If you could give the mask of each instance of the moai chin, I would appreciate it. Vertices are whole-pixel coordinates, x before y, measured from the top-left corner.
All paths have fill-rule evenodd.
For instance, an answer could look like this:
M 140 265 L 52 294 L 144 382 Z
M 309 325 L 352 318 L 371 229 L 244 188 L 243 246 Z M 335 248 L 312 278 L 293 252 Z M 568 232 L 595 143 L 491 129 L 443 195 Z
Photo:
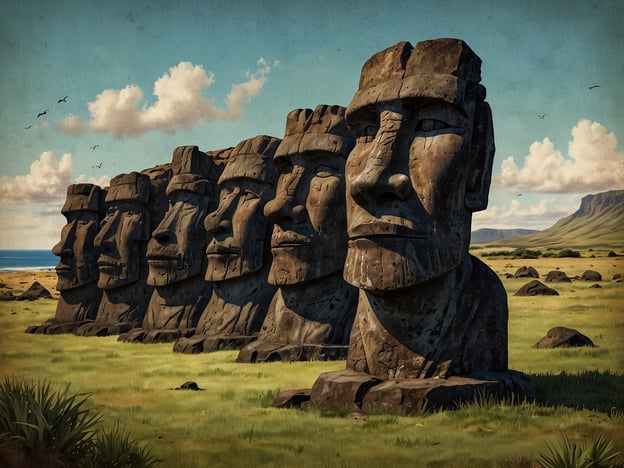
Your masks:
M 217 207 L 218 197 L 217 181 L 230 150 L 224 150 L 205 153 L 199 150 L 197 146 L 182 146 L 174 149 L 172 163 L 172 176 L 165 191 L 169 202 L 169 208 L 161 222 L 153 232 L 147 246 L 148 275 L 147 284 L 154 287 L 141 327 L 120 335 L 119 341 L 141 342 L 146 343 L 175 341 L 179 337 L 192 335 L 196 324 L 210 297 L 212 290 L 212 284 L 205 281 L 205 252 L 207 237 L 204 222 L 206 215 Z
M 204 225 L 209 237 L 205 251 L 207 262 L 205 280 L 213 283 L 213 293 L 197 324 L 195 335 L 178 339 L 174 345 L 174 352 L 193 353 L 213 351 L 220 349 L 238 349 L 256 338 L 275 290 L 274 286 L 268 284 L 267 277 L 270 261 L 270 238 L 271 226 L 263 215 L 264 204 L 273 197 L 276 175 L 272 163 L 272 157 L 281 140 L 268 136 L 259 136 L 240 142 L 231 152 L 219 180 L 220 195 L 218 207 L 206 217 Z
M 57 279 L 56 289 L 60 294 L 54 318 L 38 326 L 29 327 L 25 332 L 30 333 L 58 334 L 71 332 L 86 322 L 95 319 L 102 293 L 97 286 L 98 277 L 97 254 L 94 248 L 94 239 L 98 231 L 100 222 L 103 216 L 105 191 L 93 184 L 83 183 L 68 185 L 66 200 L 61 210 L 67 221 L 61 232 L 61 238 L 51 251 L 61 259 L 56 267 Z
M 107 211 L 94 242 L 95 248 L 99 251 L 98 264 L 99 273 L 98 286 L 104 291 L 95 320 L 78 328 L 75 333 L 84 336 L 103 336 L 120 334 L 137 327 L 142 323 L 147 305 L 153 290 L 146 282 L 147 272 L 146 247 L 152 231 L 158 225 L 166 210 L 165 189 L 171 174 L 170 165 L 163 165 L 158 167 L 116 176 L 111 181 L 106 197 Z
M 486 208 L 494 153 L 493 125 L 489 106 L 485 101 L 486 90 L 479 82 L 481 61 L 463 41 L 456 39 L 440 39 L 421 42 L 414 47 L 404 41 L 374 55 L 363 65 L 359 88 L 348 107 L 345 118 L 358 141 L 347 159 L 346 172 L 348 253 L 345 268 L 345 280 L 360 289 L 358 307 L 350 339 L 346 370 L 320 375 L 311 391 L 311 405 L 344 407 L 365 411 L 380 409 L 400 414 L 412 414 L 471 398 L 479 392 L 530 394 L 530 382 L 521 374 L 507 370 L 507 303 L 505 290 L 494 272 L 468 253 L 472 213 Z
M 274 225 L 271 240 L 272 261 L 268 281 L 279 288 L 274 297 L 257 340 L 244 347 L 237 358 L 238 362 L 260 362 L 280 360 L 344 359 L 357 303 L 357 289 L 343 281 L 343 270 L 347 249 L 344 170 L 345 160 L 355 141 L 345 122 L 345 108 L 340 106 L 319 105 L 314 109 L 295 109 L 287 115 L 285 136 L 275 153 L 273 161 L 279 175 L 275 197 L 264 206 L 264 214 Z

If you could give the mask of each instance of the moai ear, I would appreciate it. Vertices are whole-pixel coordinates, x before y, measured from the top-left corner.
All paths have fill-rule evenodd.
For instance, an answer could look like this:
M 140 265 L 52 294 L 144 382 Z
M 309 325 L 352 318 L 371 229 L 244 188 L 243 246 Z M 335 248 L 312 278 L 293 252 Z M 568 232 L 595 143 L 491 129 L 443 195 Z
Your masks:
M 483 101 L 479 101 L 476 106 L 472 141 L 470 170 L 466 188 L 465 199 L 465 207 L 472 212 L 484 210 L 487 208 L 489 191 L 492 173 L 492 169 L 495 149 L 493 126 L 491 111 L 489 104 Z

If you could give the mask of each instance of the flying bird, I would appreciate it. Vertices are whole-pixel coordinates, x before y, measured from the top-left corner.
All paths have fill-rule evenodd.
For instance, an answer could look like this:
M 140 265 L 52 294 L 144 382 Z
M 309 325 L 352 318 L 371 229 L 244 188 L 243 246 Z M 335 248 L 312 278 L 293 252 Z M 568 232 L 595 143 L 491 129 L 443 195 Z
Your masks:
M 95 145 L 90 148 L 94 150 L 98 147 L 99 147 L 99 145 Z
M 92 168 L 98 167 L 96 168 L 101 168 L 102 164 L 102 162 L 100 162 L 100 163 L 96 165 L 92 165 Z
M 522 195 L 522 193 L 518 193 L 517 196 L 517 197 L 521 197 Z
M 590 90 L 595 88 L 599 88 L 602 86 L 595 84 L 597 85 L 593 85 L 589 86 L 589 88 Z
M 67 101 L 68 96 L 66 96 L 63 98 L 58 100 L 57 103 L 66 103 Z
M 43 110 L 45 111 L 39 113 L 37 116 L 38 119 L 41 116 L 46 115 L 49 110 L 45 109 L 47 110 Z
M 29 129 L 33 126 L 31 125 L 28 126 L 23 128 L 25 129 Z
M 537 114 L 537 117 L 540 119 L 544 119 L 546 114 L 544 113 L 540 113 L 542 114 Z

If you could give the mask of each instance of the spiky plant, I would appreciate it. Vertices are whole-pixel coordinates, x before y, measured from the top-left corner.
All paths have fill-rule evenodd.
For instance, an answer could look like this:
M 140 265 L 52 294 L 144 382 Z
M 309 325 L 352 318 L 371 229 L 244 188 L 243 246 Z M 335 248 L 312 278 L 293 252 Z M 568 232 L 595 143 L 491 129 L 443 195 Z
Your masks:
M 149 468 L 155 466 L 158 462 L 148 449 L 139 447 L 136 441 L 131 439 L 129 433 L 121 428 L 118 423 L 109 429 L 102 429 L 97 435 L 93 443 L 92 450 L 86 458 L 85 467 L 90 468 L 108 467 L 111 468 Z
M 602 468 L 615 467 L 620 457 L 620 452 L 616 450 L 612 442 L 607 437 L 600 433 L 596 432 L 589 439 L 580 445 L 575 442 L 570 440 L 565 434 L 562 434 L 562 440 L 557 444 L 546 444 L 546 449 L 540 453 L 539 460 L 544 468 Z
M 91 438 L 101 418 L 100 413 L 82 408 L 88 396 L 84 394 L 69 394 L 69 385 L 62 391 L 52 391 L 49 382 L 21 382 L 7 377 L 0 384 L 0 445 L 9 445 L 29 451 L 42 450 L 49 450 L 68 457 L 82 457 L 90 448 Z

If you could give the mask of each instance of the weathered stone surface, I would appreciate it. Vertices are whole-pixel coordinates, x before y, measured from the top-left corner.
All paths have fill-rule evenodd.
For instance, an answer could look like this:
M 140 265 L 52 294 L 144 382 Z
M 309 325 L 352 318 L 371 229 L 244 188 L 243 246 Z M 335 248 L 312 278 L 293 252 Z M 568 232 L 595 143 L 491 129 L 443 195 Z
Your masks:
M 14 299 L 20 301 L 32 301 L 40 299 L 51 299 L 52 297 L 51 293 L 42 285 L 38 281 L 34 281 L 27 289 L 24 293 Z
M 176 390 L 184 390 L 197 391 L 201 391 L 205 389 L 200 388 L 196 382 L 192 381 L 188 381 L 184 383 L 181 386 L 176 388 Z
M 516 278 L 539 278 L 539 274 L 538 272 L 534 267 L 530 266 L 521 266 L 515 273 L 513 277 Z
M 420 415 L 430 411 L 441 409 L 455 409 L 462 403 L 486 397 L 505 398 L 516 397 L 534 399 L 533 386 L 527 375 L 515 371 L 489 372 L 462 377 L 456 376 L 445 379 L 425 379 L 379 380 L 367 374 L 344 370 L 321 374 L 310 391 L 310 405 L 314 407 L 341 409 L 365 413 L 380 412 L 407 416 Z M 282 392 L 275 400 L 274 406 L 286 404 L 290 406 L 298 406 L 297 393 Z M 307 391 L 298 390 L 302 396 L 300 401 L 305 404 Z
M 240 338 L 256 339 L 276 288 L 266 283 L 270 262 L 270 234 L 272 226 L 263 215 L 263 209 L 267 201 L 273 197 L 277 175 L 272 164 L 272 157 L 281 140 L 267 136 L 258 136 L 241 142 L 232 150 L 218 182 L 221 194 L 217 209 L 208 214 L 204 223 L 208 236 L 206 251 L 207 262 L 205 280 L 213 283 L 212 295 L 197 323 L 195 336 L 178 339 L 174 345 L 174 352 L 194 353 L 203 350 L 204 340 L 208 337 L 219 337 L 207 343 L 231 347 L 246 342 Z M 231 338 L 231 345 L 225 344 Z
M 550 288 L 542 283 L 538 280 L 533 280 L 521 287 L 514 295 L 517 296 L 527 296 L 550 295 L 560 295 L 555 289 Z
M 207 214 L 216 209 L 218 202 L 217 181 L 229 154 L 229 149 L 208 153 L 200 152 L 197 146 L 181 146 L 174 150 L 172 162 L 172 175 L 166 190 L 169 207 L 163 219 L 153 232 L 146 251 L 149 268 L 147 284 L 154 287 L 141 328 L 120 336 L 119 341 L 142 341 L 147 343 L 173 341 L 187 334 L 181 331 L 195 327 L 212 294 L 212 284 L 205 281 L 205 250 L 207 242 L 204 220 Z M 140 333 L 140 329 L 150 333 Z
M 93 243 L 104 212 L 104 197 L 106 192 L 98 186 L 91 184 L 73 184 L 68 186 L 66 200 L 61 210 L 67 221 L 61 232 L 61 238 L 51 251 L 60 258 L 56 267 L 57 279 L 56 288 L 60 295 L 54 317 L 40 325 L 29 327 L 25 332 L 51 334 L 70 333 L 86 322 L 95 318 L 101 297 L 101 291 L 97 286 L 98 275 L 97 260 L 98 255 Z
M 84 336 L 100 336 L 115 335 L 126 332 L 141 325 L 153 288 L 146 283 L 148 267 L 146 257 L 146 246 L 152 232 L 161 221 L 167 208 L 168 203 L 164 193 L 171 175 L 170 163 L 143 171 L 118 175 L 112 179 L 106 197 L 107 212 L 100 229 L 94 240 L 94 246 L 99 251 L 98 264 L 99 274 L 98 285 L 103 291 L 97 314 L 93 322 L 80 326 L 74 333 Z
M 318 105 L 315 109 L 296 109 L 287 115 L 285 136 L 274 154 L 274 164 L 280 173 L 274 198 L 265 205 L 264 214 L 274 225 L 271 240 L 272 261 L 268 281 L 279 288 L 270 306 L 256 342 L 249 344 L 249 349 L 243 349 L 237 358 L 238 362 L 262 362 L 268 360 L 303 360 L 313 358 L 344 358 L 345 352 L 336 353 L 336 346 L 346 349 L 357 302 L 357 289 L 343 281 L 343 271 L 347 248 L 344 171 L 345 159 L 356 141 L 346 126 L 344 117 L 345 109 L 339 106 Z
M 534 346 L 536 348 L 546 348 L 569 347 L 579 347 L 584 346 L 595 347 L 591 339 L 581 333 L 577 330 L 565 327 L 560 326 L 549 329 L 546 336 L 539 340 Z
M 463 41 L 454 38 L 419 42 L 415 48 L 405 41 L 378 53 L 363 65 L 359 88 L 346 111 L 347 123 L 358 140 L 347 160 L 345 171 L 346 186 L 348 249 L 344 272 L 345 280 L 360 289 L 358 307 L 350 339 L 347 369 L 369 378 L 384 381 L 460 377 L 486 372 L 503 373 L 507 371 L 507 295 L 497 275 L 483 263 L 468 253 L 472 212 L 486 209 L 494 154 L 494 143 L 491 111 L 485 99 L 485 88 L 479 84 L 481 61 Z M 356 400 L 354 392 L 332 389 L 317 393 L 312 388 L 311 405 L 353 407 Z M 319 387 L 323 388 L 327 378 L 319 377 Z
M 568 277 L 566 273 L 558 270 L 553 270 L 549 272 L 548 272 L 545 278 L 545 281 L 554 283 L 561 282 L 567 282 L 567 283 L 571 282 L 571 278 Z
M 580 279 L 584 281 L 591 281 L 593 282 L 598 281 L 602 281 L 602 276 L 599 272 L 591 270 L 587 270 L 582 274 Z
M 319 376 L 312 387 L 310 394 L 310 405 L 314 407 L 327 408 L 344 409 L 348 411 L 360 411 L 363 399 L 370 389 L 376 385 L 380 384 L 382 380 L 369 374 L 357 372 L 349 369 L 344 370 L 324 373 Z

